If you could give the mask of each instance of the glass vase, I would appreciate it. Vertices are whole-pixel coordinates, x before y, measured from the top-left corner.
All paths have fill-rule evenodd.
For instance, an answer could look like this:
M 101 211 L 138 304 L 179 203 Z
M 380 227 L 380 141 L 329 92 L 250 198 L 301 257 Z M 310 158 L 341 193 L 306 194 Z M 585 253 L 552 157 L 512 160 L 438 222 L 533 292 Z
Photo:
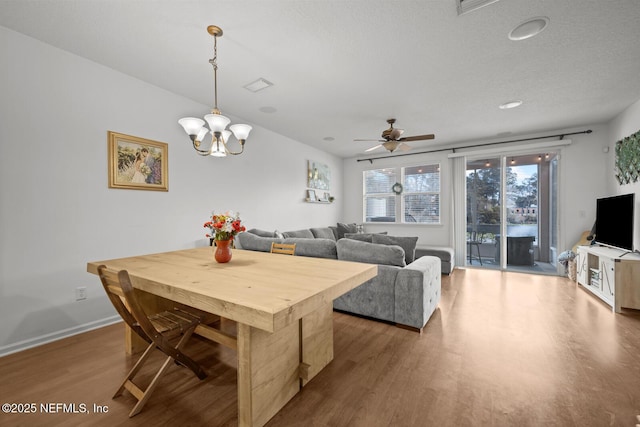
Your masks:
M 216 246 L 215 250 L 214 255 L 215 260 L 219 263 L 226 263 L 230 261 L 232 257 L 232 251 L 230 245 L 231 240 L 216 240 L 215 242 Z

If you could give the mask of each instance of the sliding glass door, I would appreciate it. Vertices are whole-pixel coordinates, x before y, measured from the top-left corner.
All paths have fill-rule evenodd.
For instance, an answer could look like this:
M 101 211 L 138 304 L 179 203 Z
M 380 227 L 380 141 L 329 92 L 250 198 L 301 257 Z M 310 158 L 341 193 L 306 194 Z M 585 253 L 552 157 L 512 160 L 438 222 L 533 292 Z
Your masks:
M 498 247 L 499 237 L 501 226 L 501 190 L 502 174 L 501 159 L 497 157 L 484 159 L 468 160 L 466 173 L 467 215 L 466 241 L 467 247 L 466 265 L 490 268 L 500 268 L 500 257 Z
M 556 153 L 536 153 L 534 154 L 495 157 L 479 159 L 467 159 L 466 174 L 467 231 L 466 266 L 556 274 L 557 242 L 557 185 L 558 165 Z

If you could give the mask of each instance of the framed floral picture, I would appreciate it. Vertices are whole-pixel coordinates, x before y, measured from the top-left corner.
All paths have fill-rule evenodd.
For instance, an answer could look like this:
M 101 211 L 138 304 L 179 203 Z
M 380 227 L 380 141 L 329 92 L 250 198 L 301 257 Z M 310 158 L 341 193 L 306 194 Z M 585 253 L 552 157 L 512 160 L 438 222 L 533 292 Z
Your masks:
M 168 191 L 168 144 L 114 132 L 108 131 L 108 171 L 109 188 L 129 189 L 163 191 Z

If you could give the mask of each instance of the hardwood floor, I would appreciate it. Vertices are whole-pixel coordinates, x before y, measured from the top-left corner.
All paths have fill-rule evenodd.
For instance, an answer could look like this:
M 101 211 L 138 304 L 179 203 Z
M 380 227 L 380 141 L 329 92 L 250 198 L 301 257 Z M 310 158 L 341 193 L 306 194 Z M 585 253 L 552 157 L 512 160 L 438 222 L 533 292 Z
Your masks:
M 334 312 L 335 359 L 269 422 L 270 426 L 634 426 L 640 410 L 640 311 L 613 314 L 610 308 L 565 278 L 468 269 L 443 277 L 442 301 L 421 335 L 388 324 Z M 111 397 L 134 360 L 123 354 L 123 324 L 118 324 L 9 356 L 0 359 L 0 403 L 37 403 L 36 414 L 0 414 L 0 426 L 145 426 L 150 425 L 211 426 L 237 426 L 235 353 L 195 339 L 185 350 L 203 364 L 210 376 L 201 382 L 189 370 L 175 366 L 165 376 L 140 415 L 130 419 L 126 416 L 136 400 L 127 394 L 112 401 Z M 108 413 L 41 413 L 40 403 L 86 404 L 88 412 L 93 412 L 94 404 L 108 407 Z

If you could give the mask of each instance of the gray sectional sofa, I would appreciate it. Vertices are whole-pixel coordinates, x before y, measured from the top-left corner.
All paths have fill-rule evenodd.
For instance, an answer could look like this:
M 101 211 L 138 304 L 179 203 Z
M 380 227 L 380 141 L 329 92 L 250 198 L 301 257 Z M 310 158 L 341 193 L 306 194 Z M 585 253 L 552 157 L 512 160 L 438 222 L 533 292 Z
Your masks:
M 424 256 L 414 260 L 417 238 L 398 237 L 374 234 L 350 233 L 338 227 L 325 227 L 279 233 L 253 230 L 236 235 L 236 246 L 242 249 L 270 252 L 271 242 L 296 243 L 296 256 L 317 257 L 378 264 L 378 272 L 377 276 L 338 298 L 334 302 L 334 309 L 395 323 L 399 326 L 422 329 L 438 306 L 441 290 L 441 260 L 434 256 Z

